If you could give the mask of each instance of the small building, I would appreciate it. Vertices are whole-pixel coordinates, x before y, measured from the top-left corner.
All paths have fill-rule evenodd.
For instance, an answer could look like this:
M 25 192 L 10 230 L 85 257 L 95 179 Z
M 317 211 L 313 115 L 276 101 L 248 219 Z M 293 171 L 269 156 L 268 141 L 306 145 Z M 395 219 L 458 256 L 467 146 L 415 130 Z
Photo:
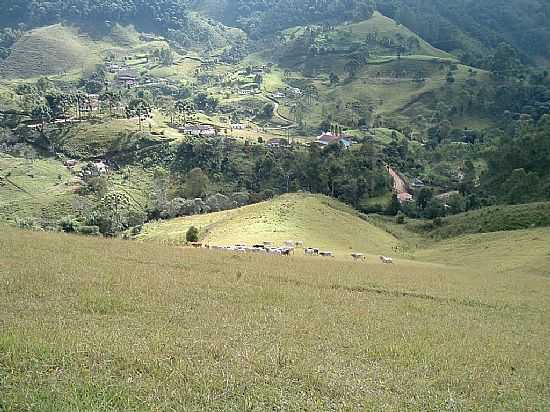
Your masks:
M 289 146 L 288 140 L 284 138 L 272 138 L 267 142 L 266 146 L 275 148 L 276 147 L 284 147 Z
M 100 102 L 99 95 L 95 94 L 87 94 L 85 98 L 80 102 L 79 106 L 79 110 L 82 112 L 94 112 L 99 110 L 100 106 Z
M 411 181 L 410 185 L 412 188 L 419 189 L 425 187 L 425 183 L 420 179 L 419 178 L 415 178 Z
M 246 129 L 246 125 L 241 123 L 234 123 L 236 124 L 231 124 L 231 128 L 237 130 L 242 130 Z
M 120 66 L 118 64 L 112 63 L 110 65 L 109 63 L 108 69 L 110 73 L 116 73 L 120 70 Z
M 89 176 L 87 177 L 98 177 L 107 174 L 109 169 L 107 164 L 103 160 L 99 160 L 92 163 L 88 163 L 82 170 L 81 177 Z
M 401 193 L 400 192 L 397 196 L 400 203 L 403 203 L 412 202 L 414 199 L 412 194 L 405 192 Z
M 298 88 L 290 87 L 287 89 L 287 93 L 293 96 L 294 97 L 301 97 L 303 94 L 302 90 Z
M 118 71 L 118 73 L 116 77 L 116 81 L 120 84 L 122 84 L 128 87 L 135 86 L 138 82 L 138 73 L 133 70 L 126 68 Z
M 318 136 L 315 142 L 316 143 L 324 147 L 329 146 L 327 145 L 337 143 L 343 145 L 347 149 L 352 145 L 351 140 L 331 132 L 325 132 Z
M 181 128 L 180 127 L 180 131 L 184 133 L 189 135 L 206 137 L 209 136 L 216 136 L 216 130 L 210 125 L 198 125 L 188 124 Z

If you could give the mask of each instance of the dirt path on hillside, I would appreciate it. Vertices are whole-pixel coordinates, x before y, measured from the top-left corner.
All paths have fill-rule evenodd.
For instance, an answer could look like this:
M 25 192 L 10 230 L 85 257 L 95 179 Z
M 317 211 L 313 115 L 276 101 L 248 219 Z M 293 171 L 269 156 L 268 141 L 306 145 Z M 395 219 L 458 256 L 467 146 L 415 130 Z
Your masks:
M 407 184 L 400 174 L 388 165 L 386 165 L 388 172 L 392 178 L 393 180 L 393 188 L 394 190 L 398 195 L 402 193 L 409 193 L 409 189 Z
M 266 130 L 281 130 L 288 129 L 296 127 L 296 123 L 289 119 L 284 116 L 279 112 L 280 104 L 277 100 L 269 96 L 265 95 L 264 97 L 269 100 L 274 104 L 274 114 L 279 118 L 288 123 L 290 123 L 286 126 L 276 127 L 270 128 L 266 128 Z

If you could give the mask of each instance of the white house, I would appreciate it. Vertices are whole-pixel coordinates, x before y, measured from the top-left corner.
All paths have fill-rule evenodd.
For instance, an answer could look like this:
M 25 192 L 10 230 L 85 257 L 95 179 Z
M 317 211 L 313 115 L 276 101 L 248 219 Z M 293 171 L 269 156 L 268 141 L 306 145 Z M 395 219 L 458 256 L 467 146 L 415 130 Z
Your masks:
M 215 136 L 216 134 L 216 130 L 210 125 L 198 125 L 188 124 L 179 130 L 182 132 L 189 135 L 198 136 L 208 137 L 209 136 Z

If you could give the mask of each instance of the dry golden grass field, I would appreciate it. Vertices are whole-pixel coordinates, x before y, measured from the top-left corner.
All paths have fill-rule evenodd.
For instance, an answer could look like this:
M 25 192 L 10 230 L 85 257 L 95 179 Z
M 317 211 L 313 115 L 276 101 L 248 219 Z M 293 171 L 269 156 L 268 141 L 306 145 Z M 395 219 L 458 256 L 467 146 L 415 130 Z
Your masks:
M 417 252 L 413 259 L 386 266 L 371 258 L 365 264 L 335 259 L 244 255 L 184 248 L 151 242 L 135 242 L 22 231 L 0 227 L 0 411 L 280 411 L 439 411 L 443 410 L 542 411 L 550 409 L 550 272 L 550 229 L 541 229 L 464 237 L 435 244 Z

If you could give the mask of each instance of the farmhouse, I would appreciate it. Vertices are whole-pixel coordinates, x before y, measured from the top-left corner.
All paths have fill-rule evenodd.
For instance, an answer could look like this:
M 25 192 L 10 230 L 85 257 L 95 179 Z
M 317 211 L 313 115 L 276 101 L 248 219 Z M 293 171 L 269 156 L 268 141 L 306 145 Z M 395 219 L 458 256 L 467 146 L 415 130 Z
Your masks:
M 288 140 L 284 138 L 273 138 L 268 141 L 266 145 L 268 147 L 285 147 L 289 146 Z
M 302 90 L 298 88 L 290 87 L 287 89 L 287 93 L 297 98 L 297 97 L 301 97 L 303 94 Z
M 204 136 L 202 137 L 211 136 L 216 136 L 216 130 L 210 125 L 198 125 L 188 124 L 179 129 L 182 133 L 195 136 Z
M 116 77 L 116 81 L 120 84 L 122 84 L 128 87 L 130 87 L 136 85 L 138 81 L 138 73 L 133 70 L 125 68 L 118 71 L 118 73 Z
M 79 104 L 79 110 L 82 112 L 91 112 L 98 111 L 100 107 L 100 104 L 99 95 L 95 94 L 87 94 L 85 99 Z
M 331 132 L 325 132 L 318 136 L 315 142 L 316 143 L 324 147 L 328 146 L 329 144 L 338 143 L 343 145 L 347 150 L 351 145 L 351 141 L 339 135 L 335 134 Z

